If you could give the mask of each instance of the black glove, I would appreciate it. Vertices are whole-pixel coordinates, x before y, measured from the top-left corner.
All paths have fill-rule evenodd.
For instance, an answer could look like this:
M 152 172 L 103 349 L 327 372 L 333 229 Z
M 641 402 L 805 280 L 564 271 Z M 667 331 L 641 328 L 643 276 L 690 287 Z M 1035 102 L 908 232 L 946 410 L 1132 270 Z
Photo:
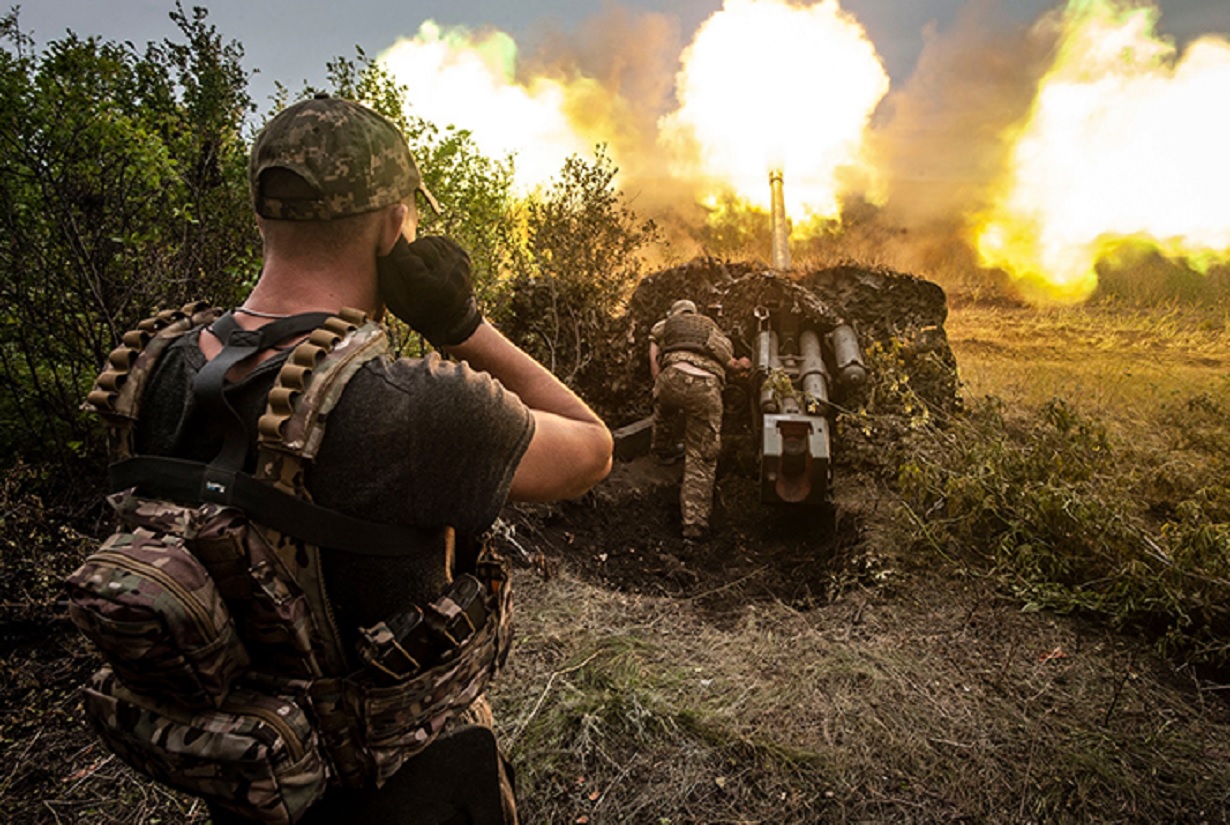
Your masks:
M 410 243 L 400 237 L 388 256 L 377 258 L 379 293 L 391 312 L 421 334 L 436 348 L 458 345 L 469 338 L 483 320 L 474 299 L 469 256 L 455 241 L 441 236 L 427 236 Z

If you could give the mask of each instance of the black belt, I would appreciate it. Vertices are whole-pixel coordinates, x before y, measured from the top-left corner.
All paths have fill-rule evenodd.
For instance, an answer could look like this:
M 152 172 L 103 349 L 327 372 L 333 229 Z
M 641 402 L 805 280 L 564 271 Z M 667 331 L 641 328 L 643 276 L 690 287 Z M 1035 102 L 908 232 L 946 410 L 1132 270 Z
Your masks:
M 373 556 L 400 556 L 434 535 L 437 530 L 380 523 L 353 517 L 297 497 L 243 472 L 229 471 L 204 463 L 158 456 L 138 456 L 112 464 L 109 469 L 110 489 L 115 493 L 135 486 L 141 495 L 195 504 L 210 502 L 240 508 L 255 522 L 316 546 Z

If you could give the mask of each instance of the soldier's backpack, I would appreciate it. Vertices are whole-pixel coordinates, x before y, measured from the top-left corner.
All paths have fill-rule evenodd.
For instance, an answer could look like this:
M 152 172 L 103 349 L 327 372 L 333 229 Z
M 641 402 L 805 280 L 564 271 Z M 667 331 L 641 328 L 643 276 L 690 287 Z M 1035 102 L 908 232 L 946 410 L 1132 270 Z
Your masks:
M 415 607 L 361 631 L 358 651 L 344 651 L 322 580 L 319 548 L 378 555 L 402 554 L 424 539 L 417 530 L 356 519 L 314 504 L 304 484 L 304 467 L 318 452 L 327 418 L 354 372 L 387 350 L 386 332 L 357 311 L 296 316 L 248 332 L 218 309 L 198 304 L 158 314 L 124 336 L 87 400 L 109 426 L 113 459 L 108 499 L 121 525 L 68 579 L 70 617 L 98 648 L 106 663 L 82 689 L 85 712 L 108 747 L 133 769 L 255 821 L 294 824 L 331 784 L 354 788 L 378 786 L 439 736 L 482 692 L 502 664 L 510 644 L 510 588 L 502 562 L 489 550 L 434 603 Z M 226 346 L 196 377 L 195 398 L 228 421 L 223 448 L 208 464 L 136 454 L 134 433 L 144 393 L 159 357 L 176 338 L 207 323 Z M 221 390 L 228 369 L 248 356 L 306 332 L 278 373 L 259 424 L 256 472 L 244 473 L 249 437 Z

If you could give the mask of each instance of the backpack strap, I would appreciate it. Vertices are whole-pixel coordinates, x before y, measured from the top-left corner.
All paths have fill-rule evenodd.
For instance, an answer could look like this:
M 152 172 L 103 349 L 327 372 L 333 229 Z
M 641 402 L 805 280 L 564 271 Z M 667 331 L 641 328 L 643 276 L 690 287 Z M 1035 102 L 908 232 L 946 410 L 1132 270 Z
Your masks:
M 327 319 L 292 351 L 269 392 L 266 411 L 258 421 L 257 481 L 288 498 L 310 503 L 312 499 L 305 482 L 305 466 L 314 459 L 323 440 L 327 417 L 339 401 L 349 379 L 366 363 L 387 353 L 388 345 L 386 331 L 362 312 L 347 308 Z M 320 546 L 337 546 L 303 539 L 259 524 L 259 528 L 303 589 L 323 642 L 322 650 L 328 671 L 339 675 L 351 669 L 326 588 L 319 550 Z M 403 553 L 415 545 L 409 541 L 397 548 Z
M 223 350 L 198 372 L 194 380 L 193 390 L 197 400 L 212 414 L 221 417 L 226 423 L 223 448 L 210 464 L 229 471 L 243 470 L 248 450 L 248 425 L 225 397 L 226 375 L 232 367 L 260 352 L 274 347 L 282 340 L 313 331 L 332 317 L 330 313 L 306 313 L 278 319 L 252 330 L 245 329 L 238 324 L 232 312 L 228 312 L 213 322 L 207 329 L 223 344 Z
M 110 492 L 136 487 L 146 495 L 184 502 L 211 502 L 238 507 L 269 528 L 293 534 L 312 544 L 372 555 L 399 555 L 422 540 L 422 530 L 358 519 L 314 504 L 303 485 L 274 485 L 269 474 L 256 478 L 241 472 L 247 448 L 247 431 L 221 392 L 226 372 L 236 363 L 290 336 L 312 328 L 313 334 L 297 347 L 280 372 L 270 409 L 285 410 L 290 403 L 300 410 L 300 416 L 282 416 L 299 432 L 311 435 L 313 457 L 324 432 L 313 423 L 335 406 L 347 379 L 367 360 L 387 350 L 383 329 L 356 310 L 343 310 L 338 316 L 317 313 L 287 318 L 253 331 L 241 329 L 229 314 L 203 304 L 192 304 L 179 311 L 163 311 L 123 337 L 127 343 L 115 351 L 86 401 L 110 426 L 114 462 L 109 466 Z M 200 324 L 210 324 L 225 349 L 198 373 L 194 387 L 203 403 L 228 422 L 222 451 L 210 464 L 161 456 L 136 455 L 133 440 L 142 397 L 158 358 L 175 339 Z M 312 368 L 303 369 L 310 363 L 318 374 L 307 404 L 297 404 L 297 394 L 312 381 Z M 361 347 L 351 347 L 345 337 L 358 329 L 354 322 L 364 325 Z M 284 445 L 294 467 L 299 468 L 293 443 Z
M 135 487 L 143 496 L 197 504 L 208 502 L 241 509 L 254 520 L 320 546 L 364 555 L 383 556 L 401 556 L 426 534 L 424 530 L 355 518 L 298 498 L 242 472 L 228 473 L 214 470 L 205 463 L 167 457 L 138 455 L 114 463 L 108 468 L 109 492 L 115 494 Z
M 340 399 L 346 383 L 366 362 L 386 354 L 388 349 L 387 336 L 382 326 L 368 320 L 364 312 L 347 308 L 326 320 L 295 348 L 283 366 L 268 397 L 267 409 L 258 422 L 258 448 L 257 477 L 291 493 L 310 500 L 300 471 L 302 463 L 314 459 L 323 440 L 325 419 Z

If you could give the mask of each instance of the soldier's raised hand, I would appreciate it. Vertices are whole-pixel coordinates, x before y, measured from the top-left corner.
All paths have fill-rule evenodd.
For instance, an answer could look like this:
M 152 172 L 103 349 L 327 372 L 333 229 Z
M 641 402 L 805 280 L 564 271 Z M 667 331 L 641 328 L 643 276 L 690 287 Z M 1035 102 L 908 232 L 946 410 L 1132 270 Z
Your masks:
M 411 243 L 400 237 L 388 256 L 378 258 L 378 285 L 381 296 L 391 312 L 421 334 L 436 348 L 458 345 L 469 338 L 483 320 L 474 298 L 470 258 L 463 248 L 449 238 L 438 236 L 425 236 Z

